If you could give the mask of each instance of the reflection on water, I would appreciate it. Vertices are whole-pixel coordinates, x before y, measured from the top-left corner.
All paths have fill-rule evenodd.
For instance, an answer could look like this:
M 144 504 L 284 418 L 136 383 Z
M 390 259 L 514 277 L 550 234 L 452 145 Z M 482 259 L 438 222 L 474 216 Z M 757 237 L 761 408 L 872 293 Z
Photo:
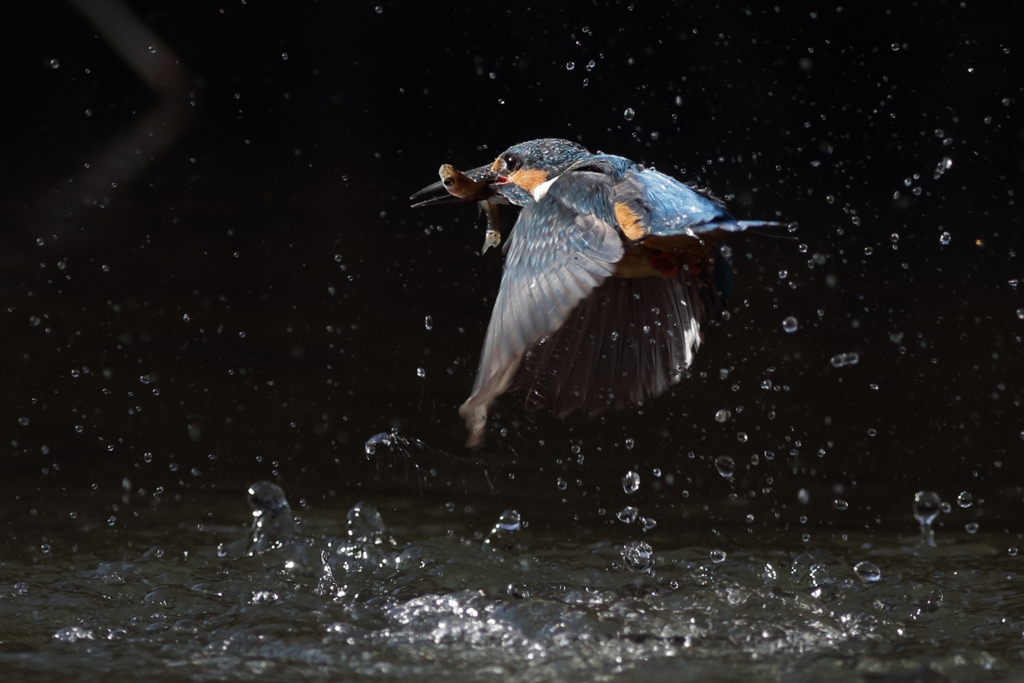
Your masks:
M 32 509 L 10 508 L 8 550 L 21 545 L 20 559 L 6 551 L 0 566 L 0 670 L 25 678 L 73 668 L 79 679 L 211 680 L 282 675 L 339 680 L 360 674 L 378 680 L 480 680 L 500 675 L 511 680 L 733 680 L 811 678 L 843 680 L 953 680 L 1005 673 L 1018 662 L 1024 610 L 1021 559 L 991 538 L 940 533 L 933 548 L 912 537 L 842 532 L 808 545 L 764 534 L 741 550 L 692 546 L 678 523 L 665 533 L 612 542 L 578 529 L 545 531 L 515 510 L 493 513 L 470 504 L 462 509 L 405 501 L 383 516 L 372 504 L 358 503 L 344 515 L 308 510 L 295 515 L 279 485 L 262 480 L 247 489 L 254 521 L 247 533 L 243 496 L 224 495 L 123 506 L 122 513 L 134 523 L 109 525 L 69 514 L 50 526 L 43 545 L 33 544 L 39 524 Z

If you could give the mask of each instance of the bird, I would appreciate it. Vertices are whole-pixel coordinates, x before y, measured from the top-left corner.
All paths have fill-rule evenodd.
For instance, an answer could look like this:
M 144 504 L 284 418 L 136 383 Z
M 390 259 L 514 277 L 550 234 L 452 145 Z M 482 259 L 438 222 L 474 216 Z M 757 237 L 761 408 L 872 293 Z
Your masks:
M 776 228 L 792 224 L 759 220 L 736 220 L 716 196 L 618 155 L 591 152 L 576 142 L 546 137 L 510 146 L 489 164 L 463 172 L 446 163 L 440 170 L 441 180 L 411 195 L 413 200 L 442 190 L 447 194 L 415 203 L 414 207 L 475 200 L 489 217 L 485 249 L 501 241 L 497 213 L 504 204 L 521 208 L 504 248 L 505 258 L 500 285 L 487 329 L 473 391 L 459 409 L 467 430 L 467 447 L 478 448 L 484 443 L 489 408 L 505 391 L 525 389 L 527 408 L 548 408 L 561 418 L 578 410 L 590 417 L 654 399 L 682 379 L 702 341 L 705 327 L 721 313 L 732 286 L 732 268 L 721 240 L 728 234 L 754 228 Z

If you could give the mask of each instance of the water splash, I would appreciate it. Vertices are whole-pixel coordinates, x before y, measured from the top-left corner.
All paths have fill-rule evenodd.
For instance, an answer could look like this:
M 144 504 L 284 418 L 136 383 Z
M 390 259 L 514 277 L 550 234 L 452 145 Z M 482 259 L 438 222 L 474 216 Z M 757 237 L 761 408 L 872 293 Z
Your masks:
M 930 491 L 920 491 L 915 494 L 913 508 L 913 513 L 920 525 L 922 544 L 932 547 L 936 546 L 932 524 L 940 512 L 942 502 L 940 497 L 937 493 Z
M 263 480 L 252 484 L 248 489 L 248 496 L 253 518 L 247 555 L 252 556 L 262 554 L 270 550 L 281 547 L 294 538 L 296 524 L 283 489 L 272 482 Z
M 654 554 L 653 549 L 648 543 L 640 541 L 633 541 L 623 546 L 620 552 L 622 558 L 627 569 L 634 572 L 650 573 L 654 564 Z

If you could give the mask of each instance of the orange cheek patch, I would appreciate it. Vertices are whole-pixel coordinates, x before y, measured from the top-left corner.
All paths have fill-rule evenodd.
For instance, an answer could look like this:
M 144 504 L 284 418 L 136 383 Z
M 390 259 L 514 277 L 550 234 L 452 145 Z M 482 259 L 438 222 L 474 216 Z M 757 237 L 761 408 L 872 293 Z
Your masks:
M 514 183 L 532 194 L 533 190 L 548 179 L 548 175 L 545 171 L 536 169 L 524 169 L 510 173 L 508 177 L 509 181 Z
M 625 203 L 615 203 L 614 212 L 619 225 L 626 237 L 634 241 L 639 240 L 648 235 L 648 231 L 644 227 L 640 216 L 633 211 Z

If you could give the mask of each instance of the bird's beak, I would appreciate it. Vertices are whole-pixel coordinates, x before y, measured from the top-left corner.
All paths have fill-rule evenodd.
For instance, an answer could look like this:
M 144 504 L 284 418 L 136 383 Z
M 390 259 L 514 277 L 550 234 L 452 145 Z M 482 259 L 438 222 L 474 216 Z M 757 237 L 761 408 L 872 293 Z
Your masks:
M 502 179 L 491 169 L 490 165 L 486 165 L 460 173 L 467 178 L 472 189 L 470 193 L 462 192 L 457 194 L 452 186 L 446 185 L 444 179 L 421 189 L 410 196 L 410 200 L 425 198 L 412 205 L 413 208 L 469 201 L 485 201 L 494 195 L 493 185 L 498 184 Z M 460 186 L 465 189 L 465 182 Z M 428 195 L 440 195 L 433 197 Z

